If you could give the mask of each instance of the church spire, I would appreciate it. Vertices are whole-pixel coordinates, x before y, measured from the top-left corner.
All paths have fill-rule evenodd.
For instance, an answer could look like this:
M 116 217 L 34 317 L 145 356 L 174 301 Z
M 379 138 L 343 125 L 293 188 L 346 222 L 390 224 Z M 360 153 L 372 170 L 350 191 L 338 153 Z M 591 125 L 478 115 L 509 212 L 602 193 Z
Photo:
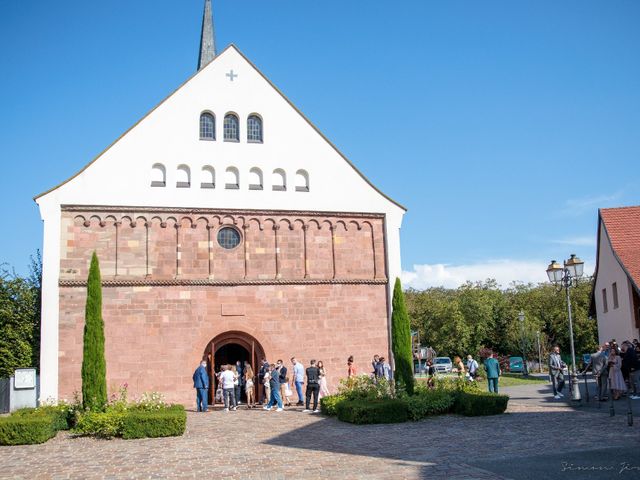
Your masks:
M 201 36 L 199 60 L 198 61 L 198 71 L 205 67 L 209 63 L 213 60 L 216 54 L 213 23 L 212 4 L 211 0 L 205 0 L 205 4 L 203 18 Z

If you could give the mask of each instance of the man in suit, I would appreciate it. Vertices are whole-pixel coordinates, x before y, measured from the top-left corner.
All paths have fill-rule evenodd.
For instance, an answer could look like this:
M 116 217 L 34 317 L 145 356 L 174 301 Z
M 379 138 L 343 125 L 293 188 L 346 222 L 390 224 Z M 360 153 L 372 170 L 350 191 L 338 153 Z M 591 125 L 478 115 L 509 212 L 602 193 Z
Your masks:
M 488 388 L 489 392 L 498 393 L 498 389 L 499 377 L 501 374 L 500 366 L 498 360 L 494 358 L 494 354 L 490 353 L 488 358 L 484 361 L 484 366 L 486 371 L 488 383 Z
M 193 377 L 194 387 L 197 392 L 197 412 L 208 412 L 208 399 L 209 379 L 206 368 L 207 367 L 207 363 L 204 359 L 194 372 Z
M 565 383 L 563 370 L 566 366 L 560 356 L 560 349 L 558 345 L 556 345 L 549 357 L 549 373 L 551 378 L 553 389 L 554 398 L 559 399 L 563 397 L 562 390 Z
M 591 355 L 591 359 L 590 362 L 592 367 L 592 371 L 596 379 L 598 395 L 598 399 L 601 401 L 607 401 L 608 377 L 608 355 L 605 351 L 603 346 L 599 346 L 597 352 Z

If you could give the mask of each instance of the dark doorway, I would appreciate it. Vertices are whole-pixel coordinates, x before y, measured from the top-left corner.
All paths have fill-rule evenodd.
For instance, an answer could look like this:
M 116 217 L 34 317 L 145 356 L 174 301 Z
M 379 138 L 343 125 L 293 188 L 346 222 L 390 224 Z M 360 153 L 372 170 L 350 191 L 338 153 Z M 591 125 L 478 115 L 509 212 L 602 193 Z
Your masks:
M 244 362 L 250 360 L 250 352 L 239 344 L 230 343 L 222 346 L 215 353 L 214 362 L 216 373 L 220 371 L 220 365 L 235 365 L 238 360 L 244 365 Z

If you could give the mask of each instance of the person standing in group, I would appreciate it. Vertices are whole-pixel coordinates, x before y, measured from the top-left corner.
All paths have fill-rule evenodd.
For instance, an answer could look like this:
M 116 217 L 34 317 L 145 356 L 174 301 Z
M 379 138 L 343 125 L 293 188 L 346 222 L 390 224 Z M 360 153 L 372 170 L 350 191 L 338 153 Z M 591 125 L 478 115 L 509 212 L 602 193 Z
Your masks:
M 319 393 L 319 399 L 330 395 L 328 388 L 326 374 L 322 361 L 317 361 L 317 365 L 319 372 L 319 379 L 320 377 L 319 384 L 320 388 Z
M 269 368 L 269 364 L 265 358 L 261 358 L 260 367 L 258 373 L 258 378 L 259 384 L 263 386 L 262 393 L 260 400 L 260 403 L 266 403 L 270 398 L 269 394 L 266 390 L 266 385 L 268 385 L 268 381 L 265 381 L 265 376 L 268 372 Z
M 349 356 L 347 361 L 348 369 L 348 378 L 352 378 L 356 376 L 357 375 L 357 371 L 354 362 L 354 358 L 353 356 Z
M 454 359 L 454 364 L 456 368 L 458 375 L 458 377 L 462 377 L 465 376 L 465 367 L 463 362 L 460 356 L 455 356 Z
M 593 374 L 596 380 L 597 392 L 598 399 L 602 402 L 608 400 L 608 352 L 605 352 L 603 346 L 599 346 L 597 352 L 591 355 L 590 361 Z
M 622 362 L 621 358 L 617 350 L 617 345 L 612 344 L 608 360 L 609 370 L 609 386 L 614 400 L 618 400 L 622 394 L 627 390 L 624 378 L 621 370 Z
M 630 381 L 633 393 L 635 394 L 629 398 L 636 400 L 640 399 L 640 345 L 637 339 L 634 339 L 633 344 L 633 348 L 635 355 L 635 367 L 634 371 L 630 374 Z
M 560 356 L 560 349 L 558 345 L 555 345 L 552 352 L 549 357 L 549 374 L 550 374 L 552 383 L 554 398 L 559 399 L 563 397 L 562 390 L 565 383 L 563 370 L 567 366 L 562 360 Z
M 283 407 L 282 400 L 280 396 L 280 392 L 279 373 L 275 365 L 273 363 L 270 367 L 269 377 L 270 391 L 270 399 L 268 404 L 263 407 L 266 410 L 271 410 L 272 407 L 277 404 L 276 412 L 283 412 Z
M 244 383 L 245 391 L 247 402 L 247 407 L 250 409 L 254 407 L 255 399 L 254 377 L 254 373 L 252 369 L 250 364 L 245 364 L 244 375 Z
M 242 361 L 236 361 L 235 370 L 237 373 L 237 387 L 235 391 L 236 395 L 236 399 L 237 405 L 241 405 L 241 397 L 244 385 L 244 370 Z
M 498 393 L 499 391 L 498 385 L 499 383 L 499 378 L 501 374 L 500 366 L 498 360 L 494 358 L 493 352 L 490 352 L 489 357 L 485 360 L 484 364 L 487 375 L 488 385 L 489 392 Z
M 310 362 L 310 366 L 306 369 L 307 384 L 306 389 L 306 400 L 304 412 L 310 412 L 310 403 L 311 397 L 313 394 L 313 412 L 318 414 L 318 399 L 320 387 L 319 383 L 320 377 L 320 371 L 316 365 L 316 361 L 312 359 Z
M 382 378 L 384 378 L 388 381 L 391 381 L 393 376 L 391 367 L 384 357 L 380 357 L 379 364 L 380 362 L 382 373 Z
M 203 359 L 194 372 L 193 376 L 194 388 L 196 389 L 197 397 L 196 401 L 197 403 L 197 412 L 208 412 L 208 400 L 209 378 L 206 370 L 207 362 Z
M 237 369 L 236 365 L 232 365 L 230 366 L 232 373 L 233 371 L 234 379 L 234 392 L 235 404 L 238 405 L 240 404 L 241 386 L 240 372 Z
M 262 382 L 263 388 L 263 394 L 264 398 L 262 403 L 266 406 L 266 404 L 270 401 L 271 397 L 271 393 L 270 380 L 271 375 L 269 371 L 269 369 L 267 369 L 263 374 Z
M 281 398 L 285 406 L 291 406 L 290 397 L 287 393 L 289 379 L 287 375 L 288 371 L 282 360 L 277 360 L 277 368 L 279 373 L 280 391 Z
M 302 388 L 304 381 L 305 370 L 303 365 L 299 362 L 297 362 L 296 358 L 292 356 L 291 361 L 293 365 L 293 380 L 298 397 L 297 407 L 304 405 L 303 397 Z
M 467 357 L 467 370 L 471 381 L 474 381 L 477 376 L 478 367 L 478 363 L 477 362 L 470 353 Z
M 228 365 L 224 365 L 221 367 L 220 380 L 222 386 L 224 402 L 224 411 L 228 413 L 230 406 L 233 411 L 237 410 L 237 406 L 236 401 L 234 385 L 235 379 L 235 375 L 232 370 L 232 366 Z
M 376 354 L 373 358 L 371 363 L 372 367 L 372 374 L 375 376 L 373 377 L 377 377 L 378 368 L 379 360 L 380 356 Z

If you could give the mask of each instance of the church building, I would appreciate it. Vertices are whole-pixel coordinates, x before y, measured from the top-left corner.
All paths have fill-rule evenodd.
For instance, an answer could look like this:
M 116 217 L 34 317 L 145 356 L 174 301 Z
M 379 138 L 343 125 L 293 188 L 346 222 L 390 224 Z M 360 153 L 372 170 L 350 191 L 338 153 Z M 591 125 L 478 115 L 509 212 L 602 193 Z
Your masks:
M 399 232 L 405 209 L 379 190 L 233 44 L 216 53 L 211 0 L 206 0 L 197 72 L 71 178 L 35 198 L 44 224 L 40 399 L 69 399 L 80 389 L 87 276 L 92 253 L 96 252 L 101 266 L 108 388 L 113 391 L 126 382 L 131 396 L 154 390 L 163 393 L 168 401 L 193 404 L 192 372 L 204 357 L 212 370 L 237 360 L 250 361 L 255 369 L 260 358 L 289 360 L 293 355 L 307 366 L 309 359 L 323 360 L 332 392 L 347 373 L 347 358 L 353 354 L 359 373 L 369 373 L 372 354 L 390 356 L 391 298 L 393 283 L 401 273 Z

